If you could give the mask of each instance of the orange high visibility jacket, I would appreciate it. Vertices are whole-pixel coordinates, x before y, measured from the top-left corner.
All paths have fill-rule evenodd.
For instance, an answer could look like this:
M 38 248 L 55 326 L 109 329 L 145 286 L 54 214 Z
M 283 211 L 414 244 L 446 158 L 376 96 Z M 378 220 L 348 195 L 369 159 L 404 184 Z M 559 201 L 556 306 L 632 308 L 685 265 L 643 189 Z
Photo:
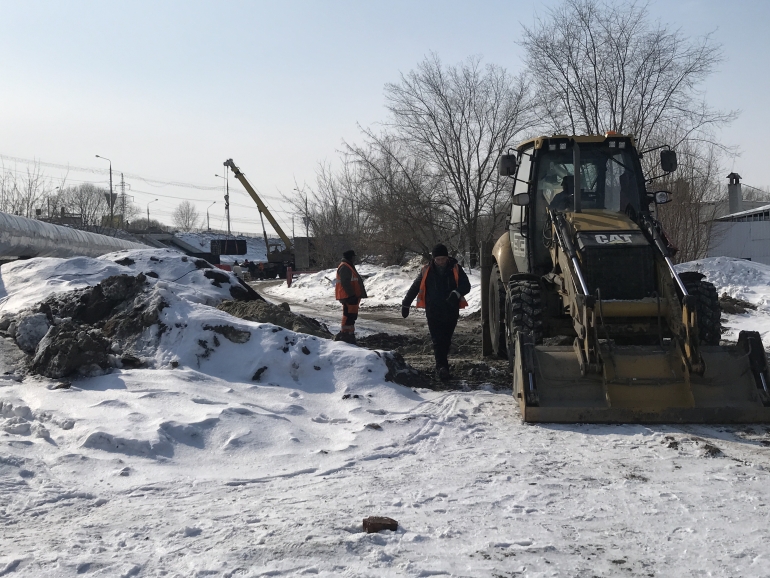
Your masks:
M 430 263 L 423 268 L 422 279 L 417 297 L 416 308 L 425 308 L 426 302 L 426 282 L 430 267 Z M 459 265 L 455 264 L 453 268 L 453 273 L 456 285 L 459 286 Z M 461 294 L 459 301 L 459 309 L 466 308 L 468 304 L 465 298 Z
M 359 276 L 355 268 L 343 260 L 337 270 L 335 289 L 335 299 L 339 300 L 354 297 L 361 298 L 364 294 L 363 287 Z M 341 281 L 339 273 L 340 268 L 344 266 L 347 267 L 351 270 L 351 278 L 350 282 L 353 290 L 354 295 L 349 295 L 345 290 Z

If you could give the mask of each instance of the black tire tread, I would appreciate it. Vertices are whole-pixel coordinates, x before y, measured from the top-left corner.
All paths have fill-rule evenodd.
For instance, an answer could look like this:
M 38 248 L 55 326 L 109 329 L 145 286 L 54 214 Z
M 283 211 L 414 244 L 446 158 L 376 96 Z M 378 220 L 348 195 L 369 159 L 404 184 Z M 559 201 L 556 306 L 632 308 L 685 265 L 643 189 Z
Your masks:
M 704 345 L 719 345 L 721 333 L 721 309 L 717 291 L 714 285 L 706 281 L 701 280 L 684 283 L 689 294 L 697 298 L 696 310 L 698 321 L 700 343 Z
M 495 294 L 493 287 L 497 288 L 496 294 L 498 308 L 497 306 L 498 317 L 497 321 L 498 327 L 498 333 L 497 337 L 498 348 L 496 354 L 498 357 L 503 359 L 507 358 L 507 343 L 506 338 L 505 315 L 506 294 L 504 286 L 501 279 L 498 267 L 496 264 L 493 268 L 490 283 L 489 296 L 491 300 Z M 493 349 L 494 347 L 494 339 L 493 341 Z
M 526 281 L 514 281 L 510 283 L 511 319 L 514 330 L 518 330 L 531 332 L 535 343 L 542 343 L 543 313 L 540 285 L 534 281 L 524 280 Z

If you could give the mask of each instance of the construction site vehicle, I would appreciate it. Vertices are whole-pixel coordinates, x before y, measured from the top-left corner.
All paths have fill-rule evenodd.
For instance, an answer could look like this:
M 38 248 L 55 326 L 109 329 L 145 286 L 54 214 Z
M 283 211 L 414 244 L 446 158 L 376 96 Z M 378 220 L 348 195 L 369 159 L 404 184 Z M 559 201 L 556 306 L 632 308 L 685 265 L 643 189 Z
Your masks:
M 513 379 L 513 395 L 518 399 L 525 422 L 649 423 L 717 423 L 770 422 L 770 378 L 762 340 L 757 332 L 741 331 L 737 344 L 720 346 L 720 308 L 715 288 L 698 273 L 676 273 L 671 259 L 674 249 L 655 217 L 655 206 L 672 200 L 669 191 L 648 192 L 646 184 L 657 178 L 645 179 L 633 136 L 610 133 L 604 136 L 556 136 L 531 139 L 500 159 L 499 174 L 514 178 L 509 230 L 494 244 L 488 290 L 482 298 L 493 353 L 508 357 Z M 676 153 L 662 149 L 660 158 L 663 174 L 676 170 Z
M 294 247 L 292 241 L 285 233 L 244 175 L 234 163 L 232 159 L 228 159 L 223 163 L 225 167 L 229 167 L 258 207 L 266 248 L 267 262 L 263 264 L 263 274 L 265 278 L 286 278 L 287 269 L 295 267 Z M 271 247 L 265 228 L 263 214 L 267 219 L 282 241 L 282 245 L 277 243 Z

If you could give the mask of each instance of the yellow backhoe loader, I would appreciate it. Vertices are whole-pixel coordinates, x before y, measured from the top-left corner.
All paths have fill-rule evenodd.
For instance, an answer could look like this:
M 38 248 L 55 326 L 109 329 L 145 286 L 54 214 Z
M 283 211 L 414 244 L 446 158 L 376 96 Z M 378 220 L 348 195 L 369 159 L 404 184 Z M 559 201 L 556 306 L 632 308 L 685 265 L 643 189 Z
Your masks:
M 758 332 L 741 331 L 737 344 L 720 346 L 720 308 L 715 288 L 698 273 L 677 273 L 671 259 L 673 248 L 655 217 L 655 206 L 672 200 L 669 191 L 648 192 L 646 185 L 658 177 L 645 179 L 633 136 L 610 133 L 604 136 L 554 136 L 531 139 L 499 159 L 499 174 L 514 179 L 509 230 L 494 244 L 489 290 L 481 296 L 487 312 L 492 351 L 508 358 L 513 377 L 513 393 L 518 399 L 525 422 L 647 423 L 719 423 L 770 422 L 770 377 L 763 345 Z M 676 170 L 676 152 L 659 146 L 663 175 Z

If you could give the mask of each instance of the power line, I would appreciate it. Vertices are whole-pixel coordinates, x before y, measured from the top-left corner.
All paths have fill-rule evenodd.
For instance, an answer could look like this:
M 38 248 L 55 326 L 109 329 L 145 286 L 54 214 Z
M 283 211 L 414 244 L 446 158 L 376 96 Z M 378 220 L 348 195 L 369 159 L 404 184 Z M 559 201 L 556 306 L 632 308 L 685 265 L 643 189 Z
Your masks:
M 86 172 L 94 174 L 108 174 L 108 169 L 77 167 L 77 166 L 52 163 L 31 159 L 27 159 L 0 154 L 0 159 L 16 162 L 66 170 L 69 171 Z M 151 179 L 135 174 L 129 173 L 124 171 L 124 176 L 130 178 L 142 181 L 153 186 L 170 186 L 203 190 L 219 190 L 219 186 L 201 185 L 176 181 L 163 181 L 155 179 Z
M 19 163 L 58 169 L 62 170 L 104 175 L 109 174 L 109 169 L 91 168 L 53 163 L 35 159 L 28 159 L 0 154 L 0 159 Z M 209 191 L 221 191 L 221 186 L 201 185 L 176 181 L 164 181 L 147 178 L 136 174 L 123 172 L 123 176 L 131 179 L 138 180 L 151 186 L 158 187 L 168 186 Z M 263 194 L 255 187 L 258 195 L 273 213 L 281 213 L 286 215 L 293 214 L 293 212 L 271 208 L 264 199 L 284 203 L 285 199 Z M 158 197 L 181 200 L 192 200 L 186 197 L 143 191 L 131 187 L 131 192 Z M 251 199 L 249 193 L 237 187 L 231 187 L 232 191 Z M 63 182 L 70 181 L 74 182 L 87 183 L 92 181 L 63 177 Z M 283 227 L 288 227 L 288 222 L 276 215 L 276 219 L 280 222 Z M 3 162 L 3 171 L 24 174 L 16 169 L 6 169 Z M 246 209 L 259 209 L 252 206 L 230 203 Z M 240 222 L 249 224 L 253 222 L 235 219 Z

